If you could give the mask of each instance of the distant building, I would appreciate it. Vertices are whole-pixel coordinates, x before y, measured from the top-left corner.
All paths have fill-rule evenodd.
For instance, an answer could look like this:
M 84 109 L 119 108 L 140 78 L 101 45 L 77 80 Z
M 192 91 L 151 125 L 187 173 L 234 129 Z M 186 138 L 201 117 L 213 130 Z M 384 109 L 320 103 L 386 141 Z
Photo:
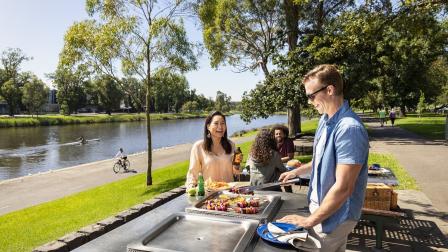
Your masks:
M 52 89 L 49 91 L 48 98 L 48 103 L 51 104 L 57 104 L 57 91 L 56 89 Z
M 6 102 L 4 101 L 0 101 L 0 114 L 8 114 L 9 112 L 9 108 Z
M 58 103 L 57 102 L 57 90 L 55 89 L 50 89 L 50 90 L 48 94 L 48 99 L 46 104 L 42 107 L 42 111 L 45 113 L 58 113 L 60 109 L 60 107 Z

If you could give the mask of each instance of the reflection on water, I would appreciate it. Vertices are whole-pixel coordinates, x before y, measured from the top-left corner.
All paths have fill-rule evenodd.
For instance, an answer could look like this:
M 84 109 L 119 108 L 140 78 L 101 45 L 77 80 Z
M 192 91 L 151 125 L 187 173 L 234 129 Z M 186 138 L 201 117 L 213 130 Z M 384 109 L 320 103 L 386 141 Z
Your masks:
M 50 170 L 58 169 L 90 162 L 112 158 L 121 146 L 128 153 L 134 153 L 146 151 L 146 122 L 126 122 L 124 123 L 84 124 L 78 125 L 56 126 L 28 128 L 12 128 L 0 129 L 0 180 L 8 179 Z M 190 143 L 202 138 L 204 119 L 185 119 L 183 120 L 151 121 L 153 149 L 157 149 L 184 143 Z M 237 115 L 227 117 L 229 136 L 236 131 L 278 123 L 286 123 L 287 119 L 286 115 L 276 115 L 266 119 L 255 120 L 247 126 Z M 82 145 L 76 140 L 81 136 L 90 141 Z

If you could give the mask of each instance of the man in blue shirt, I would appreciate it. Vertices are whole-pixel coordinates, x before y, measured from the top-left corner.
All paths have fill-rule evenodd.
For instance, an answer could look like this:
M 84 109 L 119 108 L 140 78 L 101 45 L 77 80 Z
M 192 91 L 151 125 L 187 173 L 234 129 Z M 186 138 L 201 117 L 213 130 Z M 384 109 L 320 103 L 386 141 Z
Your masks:
M 289 215 L 277 221 L 292 223 L 309 229 L 311 234 L 320 240 L 322 246 L 321 251 L 345 251 L 348 234 L 352 231 L 360 217 L 363 204 L 367 180 L 367 170 L 368 150 L 369 146 L 367 133 L 359 118 L 350 108 L 347 101 L 343 99 L 343 84 L 342 77 L 334 65 L 320 65 L 306 74 L 303 81 L 309 102 L 322 115 L 316 131 L 313 148 L 313 158 L 311 162 L 289 172 L 283 173 L 279 178 L 285 181 L 294 177 L 311 172 L 311 177 L 308 198 L 311 215 L 307 217 L 296 215 Z

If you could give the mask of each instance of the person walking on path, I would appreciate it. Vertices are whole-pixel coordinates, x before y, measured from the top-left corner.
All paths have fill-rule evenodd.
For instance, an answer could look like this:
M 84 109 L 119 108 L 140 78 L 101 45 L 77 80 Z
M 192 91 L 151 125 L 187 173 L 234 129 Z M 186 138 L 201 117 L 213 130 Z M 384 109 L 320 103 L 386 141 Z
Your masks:
M 379 112 L 379 114 L 380 124 L 382 128 L 384 126 L 386 113 L 384 109 L 381 109 Z
M 391 109 L 390 113 L 389 114 L 389 118 L 391 122 L 392 128 L 394 125 L 394 123 L 396 118 L 396 114 L 394 109 Z
M 310 185 L 307 198 L 311 215 L 307 217 L 296 215 L 288 215 L 277 221 L 291 223 L 309 229 L 310 234 L 320 241 L 322 246 L 321 251 L 345 251 L 348 235 L 353 229 L 360 218 L 367 181 L 367 166 L 369 142 L 367 133 L 360 119 L 351 109 L 343 96 L 343 86 L 342 77 L 334 65 L 320 65 L 315 68 L 305 75 L 303 82 L 309 103 L 322 115 L 317 128 L 313 148 L 314 152 L 312 161 L 294 170 L 281 174 L 280 179 L 284 181 L 288 180 L 311 171 Z

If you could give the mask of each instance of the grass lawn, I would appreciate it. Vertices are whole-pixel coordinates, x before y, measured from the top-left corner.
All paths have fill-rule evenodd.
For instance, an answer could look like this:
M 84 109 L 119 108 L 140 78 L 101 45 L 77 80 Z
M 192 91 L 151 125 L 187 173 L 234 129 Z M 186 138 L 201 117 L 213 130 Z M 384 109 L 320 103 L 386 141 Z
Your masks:
M 310 119 L 312 120 L 302 121 L 301 125 L 302 129 L 302 133 L 310 133 L 314 134 L 319 120 L 317 119 Z M 256 129 L 245 132 L 244 134 L 241 134 L 241 137 L 252 136 L 257 134 L 259 130 L 260 129 Z
M 188 160 L 153 171 L 153 186 L 146 188 L 146 174 L 141 174 L 79 193 L 57 200 L 35 206 L 0 216 L 0 251 L 30 251 L 34 248 L 78 229 L 106 218 L 147 200 L 161 193 L 185 184 L 185 178 L 188 167 Z
M 415 179 L 407 173 L 407 172 L 391 154 L 369 153 L 369 157 L 368 164 L 370 165 L 374 163 L 377 163 L 384 167 L 390 168 L 393 172 L 397 178 L 399 182 L 399 186 L 394 188 L 400 190 L 419 190 L 418 186 Z
M 420 118 L 415 115 L 411 114 L 404 118 L 397 118 L 395 125 L 399 126 L 399 127 L 431 139 L 444 139 L 445 121 L 445 116 L 425 116 Z
M 316 129 L 317 129 L 318 124 L 319 120 L 319 118 L 315 119 L 309 120 L 306 121 L 303 121 L 301 125 L 302 129 L 302 133 L 310 133 L 314 134 Z

